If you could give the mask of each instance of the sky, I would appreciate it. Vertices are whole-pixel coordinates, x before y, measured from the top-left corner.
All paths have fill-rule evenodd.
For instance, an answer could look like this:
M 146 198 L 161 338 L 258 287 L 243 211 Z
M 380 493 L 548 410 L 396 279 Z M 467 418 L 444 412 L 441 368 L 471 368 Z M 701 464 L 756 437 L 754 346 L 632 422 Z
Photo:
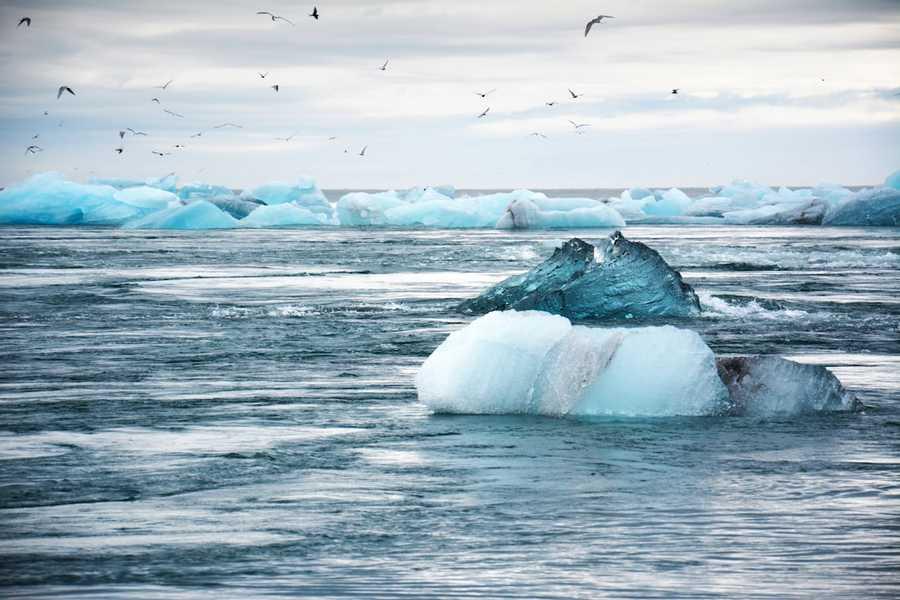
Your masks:
M 567 0 L 563 2 L 520 0 L 322 0 L 317 21 L 308 16 L 315 3 L 295 0 L 33 0 L 0 2 L 0 186 L 10 185 L 36 172 L 54 170 L 81 181 L 92 176 L 142 178 L 177 173 L 181 181 L 206 181 L 240 188 L 309 175 L 325 189 L 379 189 L 448 184 L 463 188 L 595 188 L 641 186 L 709 186 L 743 178 L 772 185 L 875 184 L 900 167 L 900 0 Z M 584 24 L 599 14 L 614 14 L 584 38 Z M 119 139 L 118 131 L 130 128 L 149 134 Z M 70 86 L 77 95 L 55 98 L 60 85 Z M 274 21 L 256 11 L 269 11 L 295 22 Z M 577 135 L 570 121 L 589 124 Z M 228 121 L 242 126 L 212 129 Z M 44 151 L 27 155 L 31 143 Z M 16 26 L 27 15 L 32 26 Z M 485 100 L 475 94 L 494 90 Z

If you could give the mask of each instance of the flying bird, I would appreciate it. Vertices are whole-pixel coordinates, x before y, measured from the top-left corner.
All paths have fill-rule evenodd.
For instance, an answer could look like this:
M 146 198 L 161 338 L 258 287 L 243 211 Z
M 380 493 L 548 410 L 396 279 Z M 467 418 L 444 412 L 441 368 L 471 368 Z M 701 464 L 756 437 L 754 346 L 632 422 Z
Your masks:
M 556 101 L 551 101 L 549 102 L 545 102 L 546 106 L 551 107 L 555 106 L 558 102 Z
M 568 89 L 569 92 L 572 98 L 573 99 L 577 99 L 583 96 L 583 94 L 576 94 L 572 89 Z
M 679 93 L 680 88 L 674 88 L 676 89 L 672 89 L 671 94 L 676 95 Z
M 173 80 L 169 80 L 164 84 L 160 86 L 155 86 L 156 90 L 157 89 L 167 90 L 168 86 L 175 81 Z
M 43 149 L 36 145 L 31 145 L 26 148 L 26 155 L 30 153 L 32 154 L 36 154 L 37 152 L 41 152 L 44 150 Z
M 184 115 L 175 112 L 168 109 L 163 109 L 166 113 L 179 118 L 184 118 Z
M 118 132 L 120 139 L 124 139 L 126 132 L 127 131 L 121 130 Z
M 547 139 L 549 138 L 545 135 L 541 133 L 538 132 L 534 132 L 528 135 L 535 137 L 539 137 L 543 139 Z
M 294 133 L 289 136 L 283 138 L 279 137 L 274 138 L 279 141 L 282 141 L 289 142 L 298 134 Z
M 333 141 L 337 139 L 337 136 L 332 136 L 328 138 L 328 141 Z
M 261 79 L 265 79 L 269 72 L 264 72 L 266 73 L 258 73 L 258 74 Z
M 585 37 L 587 37 L 590 32 L 592 27 L 596 24 L 600 24 L 605 18 L 616 18 L 610 15 L 600 15 L 587 23 L 585 30 Z
M 146 132 L 140 131 L 135 130 L 131 128 L 127 128 L 125 129 L 129 132 L 134 136 L 145 136 L 149 135 Z
M 489 113 L 490 109 L 490 107 L 487 107 L 482 113 L 477 116 L 478 119 L 483 118 Z
M 176 144 L 175 143 L 174 148 L 179 149 L 184 149 L 185 147 L 184 145 L 180 144 Z
M 159 151 L 155 151 L 155 150 L 151 152 L 155 155 L 162 157 L 167 156 L 172 154 L 169 152 L 164 153 Z
M 190 138 L 195 138 L 202 137 L 203 133 L 202 131 L 194 134 L 190 135 Z
M 489 95 L 496 91 L 496 89 L 493 89 L 487 92 L 475 92 L 475 94 L 483 99 L 487 98 Z
M 32 20 L 30 17 L 24 17 L 20 19 L 18 23 L 17 28 L 22 26 L 23 24 L 27 26 L 26 27 L 30 28 Z
M 573 127 L 577 130 L 578 130 L 585 127 L 589 127 L 592 125 L 590 124 L 579 124 L 571 120 L 568 121 L 573 125 Z
M 255 14 L 260 15 L 266 15 L 270 17 L 273 22 L 280 20 L 284 21 L 294 26 L 294 23 L 288 19 L 285 18 L 266 11 L 259 11 Z
M 363 147 L 363 148 L 359 154 L 359 156 L 365 156 L 367 149 L 368 146 L 367 145 Z
M 115 152 L 120 155 L 124 152 L 124 148 L 120 148 L 122 147 L 114 149 Z
M 270 86 L 275 92 L 279 92 L 280 86 L 277 84 Z
M 68 86 L 60 86 L 58 90 L 57 97 L 57 99 L 61 99 L 60 98 L 63 94 L 63 93 L 67 92 L 72 95 L 76 95 L 74 91 Z
M 384 71 L 386 71 L 389 63 L 391 59 L 387 59 L 381 67 L 379 67 L 379 70 Z
M 313 11 L 309 16 L 317 20 L 319 19 L 319 15 L 317 7 L 315 5 Z
M 159 104 L 160 102 L 159 98 L 155 97 L 151 99 L 151 101 Z
M 225 123 L 224 123 L 214 126 L 213 125 L 213 129 L 218 129 L 230 127 L 237 128 L 244 128 L 240 125 L 229 122 Z

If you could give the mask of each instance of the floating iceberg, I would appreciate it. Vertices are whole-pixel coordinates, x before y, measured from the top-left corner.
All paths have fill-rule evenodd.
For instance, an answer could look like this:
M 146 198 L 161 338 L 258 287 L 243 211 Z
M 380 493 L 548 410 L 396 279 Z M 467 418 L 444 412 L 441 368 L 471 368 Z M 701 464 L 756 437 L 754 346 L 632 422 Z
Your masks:
M 312 178 L 300 178 L 296 184 L 280 183 L 270 183 L 245 191 L 241 196 L 245 199 L 255 199 L 267 205 L 273 205 L 285 203 L 293 203 L 314 213 L 320 214 L 330 221 L 333 217 L 333 208 Z
M 89 183 L 97 185 L 106 185 L 121 190 L 134 187 L 151 187 L 174 193 L 177 191 L 177 176 L 173 173 L 159 178 L 150 178 L 143 180 L 134 180 L 115 178 L 91 178 Z
M 317 226 L 323 224 L 323 217 L 293 203 L 283 203 L 270 206 L 261 206 L 237 223 L 240 227 L 261 228 L 296 226 Z
M 730 410 L 732 414 L 759 416 L 806 413 L 826 411 L 847 411 L 856 409 L 858 404 L 854 396 L 845 390 L 838 379 L 824 367 L 797 363 L 777 356 L 746 356 L 730 358 L 721 358 L 717 361 L 720 377 L 729 389 L 731 404 Z
M 900 189 L 886 187 L 875 189 L 863 190 L 849 197 L 835 209 L 825 216 L 822 224 L 829 225 L 862 226 L 900 226 Z
M 181 187 L 177 191 L 178 196 L 183 200 L 202 199 L 207 199 L 213 197 L 224 197 L 233 196 L 234 192 L 230 188 L 223 186 L 199 182 L 194 182 Z
M 156 188 L 144 186 L 136 186 L 123 189 L 115 192 L 113 196 L 115 200 L 141 209 L 146 209 L 151 211 L 160 210 L 175 205 L 181 205 L 178 196 L 170 192 Z
M 896 190 L 900 190 L 900 169 L 887 177 L 884 184 L 884 187 L 891 188 Z
M 696 316 L 700 313 L 699 299 L 691 287 L 653 250 L 642 243 L 629 241 L 617 230 L 597 247 L 575 237 L 555 250 L 551 258 L 526 273 L 512 277 L 496 285 L 476 298 L 463 302 L 459 307 L 463 312 L 479 314 L 505 309 L 540 310 L 573 318 L 582 318 L 667 316 L 678 317 Z
M 212 229 L 225 229 L 237 227 L 238 221 L 211 203 L 204 200 L 199 200 L 189 204 L 174 206 L 161 211 L 155 212 L 140 219 L 126 223 L 124 227 L 130 229 L 164 229 L 187 230 Z
M 18 185 L 0 191 L 0 224 L 79 225 L 118 225 L 146 213 L 146 208 L 135 204 L 119 201 L 116 188 L 104 185 L 87 185 L 66 181 L 59 173 L 44 173 L 35 175 Z M 142 202 L 138 195 L 128 196 L 135 203 Z
M 549 198 L 543 194 L 526 190 L 476 196 L 450 197 L 433 188 L 415 188 L 406 192 L 353 193 L 344 196 L 336 203 L 339 224 L 350 226 L 374 226 L 460 228 L 488 228 L 616 227 L 624 225 L 624 220 L 614 209 L 595 200 L 582 198 Z
M 696 333 L 668 326 L 631 329 L 594 329 L 572 325 L 563 317 L 533 311 L 523 312 L 510 311 L 490 313 L 449 336 L 426 360 L 416 376 L 417 395 L 433 412 L 472 414 L 533 414 L 553 416 L 624 415 L 666 416 L 719 414 L 728 410 L 728 391 L 718 376 L 714 354 Z
M 243 219 L 260 207 L 265 205 L 257 200 L 245 199 L 232 195 L 225 195 L 205 198 L 205 200 L 216 206 L 236 219 Z

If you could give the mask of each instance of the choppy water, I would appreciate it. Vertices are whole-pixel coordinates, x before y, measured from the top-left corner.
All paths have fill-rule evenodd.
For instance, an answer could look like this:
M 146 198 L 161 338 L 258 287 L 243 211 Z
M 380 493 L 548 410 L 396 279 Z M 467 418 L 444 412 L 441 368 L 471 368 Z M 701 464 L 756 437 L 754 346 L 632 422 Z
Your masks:
M 0 577 L 5 597 L 61 595 L 147 598 L 264 596 L 473 597 L 890 597 L 900 593 L 900 231 L 893 229 L 632 227 L 625 234 L 654 246 L 697 288 L 707 308 L 707 316 L 679 324 L 697 329 L 719 353 L 776 353 L 830 366 L 869 408 L 863 413 L 759 421 L 747 418 L 604 419 L 591 422 L 537 418 L 431 416 L 416 400 L 411 378 L 419 364 L 448 333 L 468 321 L 451 307 L 490 284 L 542 261 L 569 232 L 297 230 L 183 233 L 86 229 L 1 229 L 0 234 Z

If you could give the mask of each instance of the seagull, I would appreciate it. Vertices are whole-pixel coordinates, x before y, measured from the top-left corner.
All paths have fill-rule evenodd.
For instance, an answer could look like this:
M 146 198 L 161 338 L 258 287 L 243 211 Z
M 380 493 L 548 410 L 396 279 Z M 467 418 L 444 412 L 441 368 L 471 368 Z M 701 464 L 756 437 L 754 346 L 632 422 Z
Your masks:
M 275 92 L 279 92 L 280 86 L 277 84 L 270 86 L 271 88 L 275 90 Z
M 155 151 L 155 150 L 151 152 L 155 155 L 162 157 L 167 156 L 172 154 L 170 152 L 162 153 L 164 152 Z
M 363 147 L 363 148 L 359 154 L 360 157 L 365 156 L 366 152 L 368 146 L 367 145 Z
M 270 17 L 273 22 L 278 20 L 282 20 L 294 26 L 294 23 L 288 19 L 285 18 L 266 11 L 259 11 L 255 14 L 260 15 L 266 15 Z
M 219 129 L 228 127 L 239 128 L 244 128 L 240 125 L 229 122 L 221 124 L 214 126 L 213 125 L 213 129 Z
M 151 99 L 151 101 L 159 104 L 160 102 L 159 98 L 155 97 Z
M 577 130 L 578 130 L 585 127 L 589 127 L 592 125 L 590 124 L 579 124 L 571 120 L 568 121 L 573 125 L 573 127 Z
M 490 107 L 487 107 L 482 113 L 477 116 L 479 119 L 484 117 L 489 113 L 490 109 Z
M 388 70 L 387 69 L 387 67 L 390 61 L 390 59 L 389 59 L 385 61 L 385 62 L 380 68 L 379 66 L 379 70 L 384 71 Z
M 675 88 L 674 90 L 673 88 L 671 94 L 676 95 L 679 93 L 680 88 Z
M 489 95 L 496 91 L 496 89 L 493 89 L 487 92 L 476 92 L 474 93 L 483 99 L 487 98 Z
M 124 139 L 126 132 L 127 131 L 121 130 L 118 132 L 120 139 Z
M 124 152 L 124 148 L 120 148 L 122 147 L 114 149 L 115 152 L 120 155 Z
M 156 89 L 159 89 L 166 90 L 170 84 L 174 82 L 174 80 L 169 80 L 163 85 L 159 86 L 155 86 Z
M 48 111 L 44 111 L 43 114 L 43 116 L 48 116 L 49 114 L 49 112 Z
M 30 28 L 32 20 L 30 17 L 22 17 L 18 23 L 17 28 L 22 26 L 23 24 L 27 26 L 26 27 Z
M 203 133 L 202 131 L 194 134 L 190 135 L 190 138 L 195 138 L 202 137 Z
M 185 146 L 181 144 L 178 144 L 174 145 L 174 148 L 179 149 L 184 149 L 185 147 Z
M 616 18 L 610 15 L 600 15 L 587 23 L 585 30 L 585 37 L 587 37 L 593 25 L 601 23 L 605 18 Z
M 145 132 L 135 130 L 131 128 L 126 128 L 126 130 L 135 136 L 146 136 L 149 135 Z
M 551 107 L 555 106 L 558 102 L 556 101 L 551 101 L 549 102 L 545 102 L 546 106 Z
M 319 15 L 318 10 L 316 6 L 314 6 L 313 12 L 309 15 L 307 15 L 317 20 L 319 19 Z
M 265 79 L 269 72 L 264 72 L 266 73 L 258 73 L 258 74 L 261 79 Z
M 289 136 L 283 138 L 279 137 L 274 138 L 279 141 L 282 141 L 289 142 L 298 134 L 294 133 Z
M 337 136 L 332 136 L 328 138 L 328 141 L 333 141 L 337 139 Z
M 174 112 L 168 109 L 163 109 L 166 113 L 179 118 L 184 118 L 184 115 Z
M 572 89 L 568 89 L 569 92 L 572 98 L 573 99 L 577 99 L 583 96 L 585 94 L 576 94 Z
M 528 135 L 535 137 L 539 137 L 543 139 L 547 139 L 549 138 L 545 135 L 541 133 L 538 132 L 534 132 Z
M 68 86 L 60 86 L 58 90 L 57 97 L 57 99 L 61 99 L 60 98 L 64 92 L 67 92 L 72 95 L 76 95 L 74 91 Z
M 44 150 L 43 149 L 36 145 L 31 145 L 26 148 L 26 156 L 28 153 L 35 154 Z

